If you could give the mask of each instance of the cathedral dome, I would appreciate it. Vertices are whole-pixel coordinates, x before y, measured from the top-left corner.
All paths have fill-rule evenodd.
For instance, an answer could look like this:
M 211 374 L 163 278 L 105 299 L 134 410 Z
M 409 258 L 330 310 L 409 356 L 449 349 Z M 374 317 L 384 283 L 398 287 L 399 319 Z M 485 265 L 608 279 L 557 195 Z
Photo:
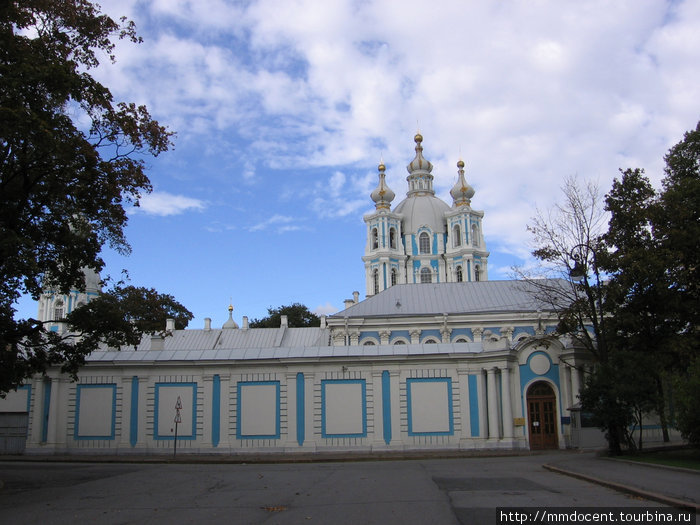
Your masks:
M 444 213 L 450 210 L 450 206 L 436 196 L 433 187 L 433 177 L 431 173 L 433 165 L 421 155 L 423 150 L 422 144 L 423 138 L 419 133 L 414 138 L 415 144 L 415 157 L 407 167 L 409 174 L 407 181 L 409 185 L 406 198 L 396 206 L 394 212 L 403 215 L 403 233 L 408 234 L 416 234 L 419 228 L 425 226 L 429 227 L 433 233 L 442 233 L 446 232 Z
M 417 195 L 409 196 L 397 205 L 394 212 L 403 215 L 403 232 L 406 234 L 415 234 L 421 226 L 425 226 L 429 227 L 433 233 L 443 233 L 446 231 L 444 214 L 450 210 L 450 206 L 446 203 L 433 195 L 428 194 L 426 195 Z
M 414 138 L 416 145 L 415 149 L 416 153 L 414 158 L 407 167 L 407 171 L 411 174 L 415 172 L 430 173 L 434 167 L 428 160 L 423 157 L 422 152 L 423 150 L 422 145 L 423 137 L 418 132 Z

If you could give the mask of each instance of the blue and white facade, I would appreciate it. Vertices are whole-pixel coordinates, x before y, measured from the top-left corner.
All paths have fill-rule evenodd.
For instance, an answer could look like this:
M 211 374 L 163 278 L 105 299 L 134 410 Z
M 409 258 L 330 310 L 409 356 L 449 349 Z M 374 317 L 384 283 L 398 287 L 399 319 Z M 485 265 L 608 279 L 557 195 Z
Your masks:
M 482 227 L 484 212 L 471 209 L 471 199 L 476 191 L 466 182 L 463 161 L 458 161 L 458 180 L 450 192 L 454 202 L 451 207 L 436 196 L 433 187 L 433 165 L 423 157 L 422 136 L 418 133 L 415 138 L 415 158 L 408 164 L 408 190 L 405 198 L 392 211 L 390 206 L 396 194 L 386 185 L 386 168 L 383 163 L 379 165 L 379 184 L 370 196 L 375 204 L 375 212 L 365 215 L 364 220 L 367 226 L 367 242 L 363 259 L 365 267 L 367 296 L 372 296 L 393 285 L 409 283 L 433 283 L 479 281 L 488 279 L 488 252 L 485 245 Z
M 454 203 L 451 207 L 434 196 L 430 163 L 422 157 L 422 136 L 416 135 L 416 158 L 409 164 L 408 197 L 392 211 L 393 192 L 386 186 L 384 165 L 379 166 L 379 185 L 372 195 L 377 211 L 367 216 L 368 242 L 363 259 L 368 282 L 368 297 L 361 302 L 357 291 L 341 312 L 324 319 L 318 328 L 289 328 L 284 317 L 279 328 L 250 328 L 244 316 L 239 327 L 229 306 L 229 320 L 220 328 L 212 328 L 210 320 L 200 329 L 174 330 L 174 322 L 167 323 L 165 337 L 145 337 L 137 348 L 103 348 L 89 356 L 75 383 L 55 368 L 0 400 L 0 416 L 24 424 L 24 453 L 113 454 L 171 454 L 176 442 L 178 451 L 228 454 L 275 452 L 450 450 L 562 448 L 576 445 L 581 434 L 574 415 L 589 359 L 585 351 L 553 335 L 557 316 L 521 281 L 488 281 L 486 252 L 482 227 L 483 212 L 471 210 L 472 188 L 464 181 L 464 163 L 458 163 L 459 179 L 451 193 Z M 40 305 L 40 318 L 50 323 L 58 297 L 47 293 Z M 77 302 L 88 299 L 88 292 L 68 300 Z

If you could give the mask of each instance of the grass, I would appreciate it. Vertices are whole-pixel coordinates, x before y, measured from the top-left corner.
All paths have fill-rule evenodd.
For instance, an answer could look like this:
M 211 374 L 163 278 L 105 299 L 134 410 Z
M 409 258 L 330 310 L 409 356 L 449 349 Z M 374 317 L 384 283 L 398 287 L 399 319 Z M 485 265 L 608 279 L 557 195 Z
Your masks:
M 634 461 L 664 465 L 668 466 L 692 469 L 700 471 L 700 449 L 685 448 L 681 449 L 647 452 L 642 451 L 640 454 L 632 454 L 625 456 L 625 459 Z

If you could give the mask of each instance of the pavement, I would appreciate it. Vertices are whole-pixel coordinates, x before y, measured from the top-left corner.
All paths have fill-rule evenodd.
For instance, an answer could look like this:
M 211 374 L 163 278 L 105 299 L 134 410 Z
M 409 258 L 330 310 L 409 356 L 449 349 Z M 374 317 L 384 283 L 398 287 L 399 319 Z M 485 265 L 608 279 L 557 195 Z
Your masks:
M 621 459 L 602 456 L 593 452 L 583 452 L 564 455 L 542 466 L 549 471 L 570 476 L 610 488 L 614 490 L 675 507 L 687 507 L 695 510 L 696 514 L 700 512 L 700 471 L 695 470 L 642 463 Z
M 621 459 L 606 457 L 594 451 L 567 451 L 557 452 L 548 451 L 541 467 L 551 472 L 576 478 L 600 485 L 633 496 L 671 506 L 694 509 L 696 513 L 700 513 L 700 471 L 642 463 Z M 367 453 L 331 452 L 276 454 L 190 454 L 182 453 L 177 456 L 163 455 L 140 455 L 128 454 L 104 456 L 82 455 L 46 455 L 0 456 L 0 461 L 124 463 L 235 463 L 239 464 L 335 462 L 358 461 L 384 461 L 502 456 L 538 455 L 537 452 L 461 451 L 419 451 Z

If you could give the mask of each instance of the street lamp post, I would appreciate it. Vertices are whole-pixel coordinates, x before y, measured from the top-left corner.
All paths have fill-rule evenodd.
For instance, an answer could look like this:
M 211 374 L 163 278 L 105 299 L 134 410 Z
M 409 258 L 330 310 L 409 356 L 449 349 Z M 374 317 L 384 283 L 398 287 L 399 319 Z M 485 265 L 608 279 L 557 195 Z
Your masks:
M 607 344 L 605 324 L 605 314 L 603 298 L 603 286 L 601 282 L 598 258 L 595 248 L 587 244 L 578 244 L 572 248 L 569 254 L 574 263 L 569 273 L 571 280 L 581 285 L 585 294 L 595 338 L 595 347 L 600 367 L 605 368 L 604 377 L 606 383 L 604 402 L 608 443 L 611 454 L 618 455 L 621 451 L 621 439 L 622 433 L 618 422 L 612 414 L 616 413 L 615 407 L 617 403 L 612 393 L 611 374 L 609 368 L 609 350 Z M 591 270 L 595 280 L 592 284 L 588 276 Z
M 182 397 L 178 396 L 175 407 L 176 413 L 174 420 L 175 426 L 174 446 L 173 457 L 175 458 L 177 449 L 178 427 L 179 423 L 181 423 L 181 413 L 182 405 L 181 398 Z

